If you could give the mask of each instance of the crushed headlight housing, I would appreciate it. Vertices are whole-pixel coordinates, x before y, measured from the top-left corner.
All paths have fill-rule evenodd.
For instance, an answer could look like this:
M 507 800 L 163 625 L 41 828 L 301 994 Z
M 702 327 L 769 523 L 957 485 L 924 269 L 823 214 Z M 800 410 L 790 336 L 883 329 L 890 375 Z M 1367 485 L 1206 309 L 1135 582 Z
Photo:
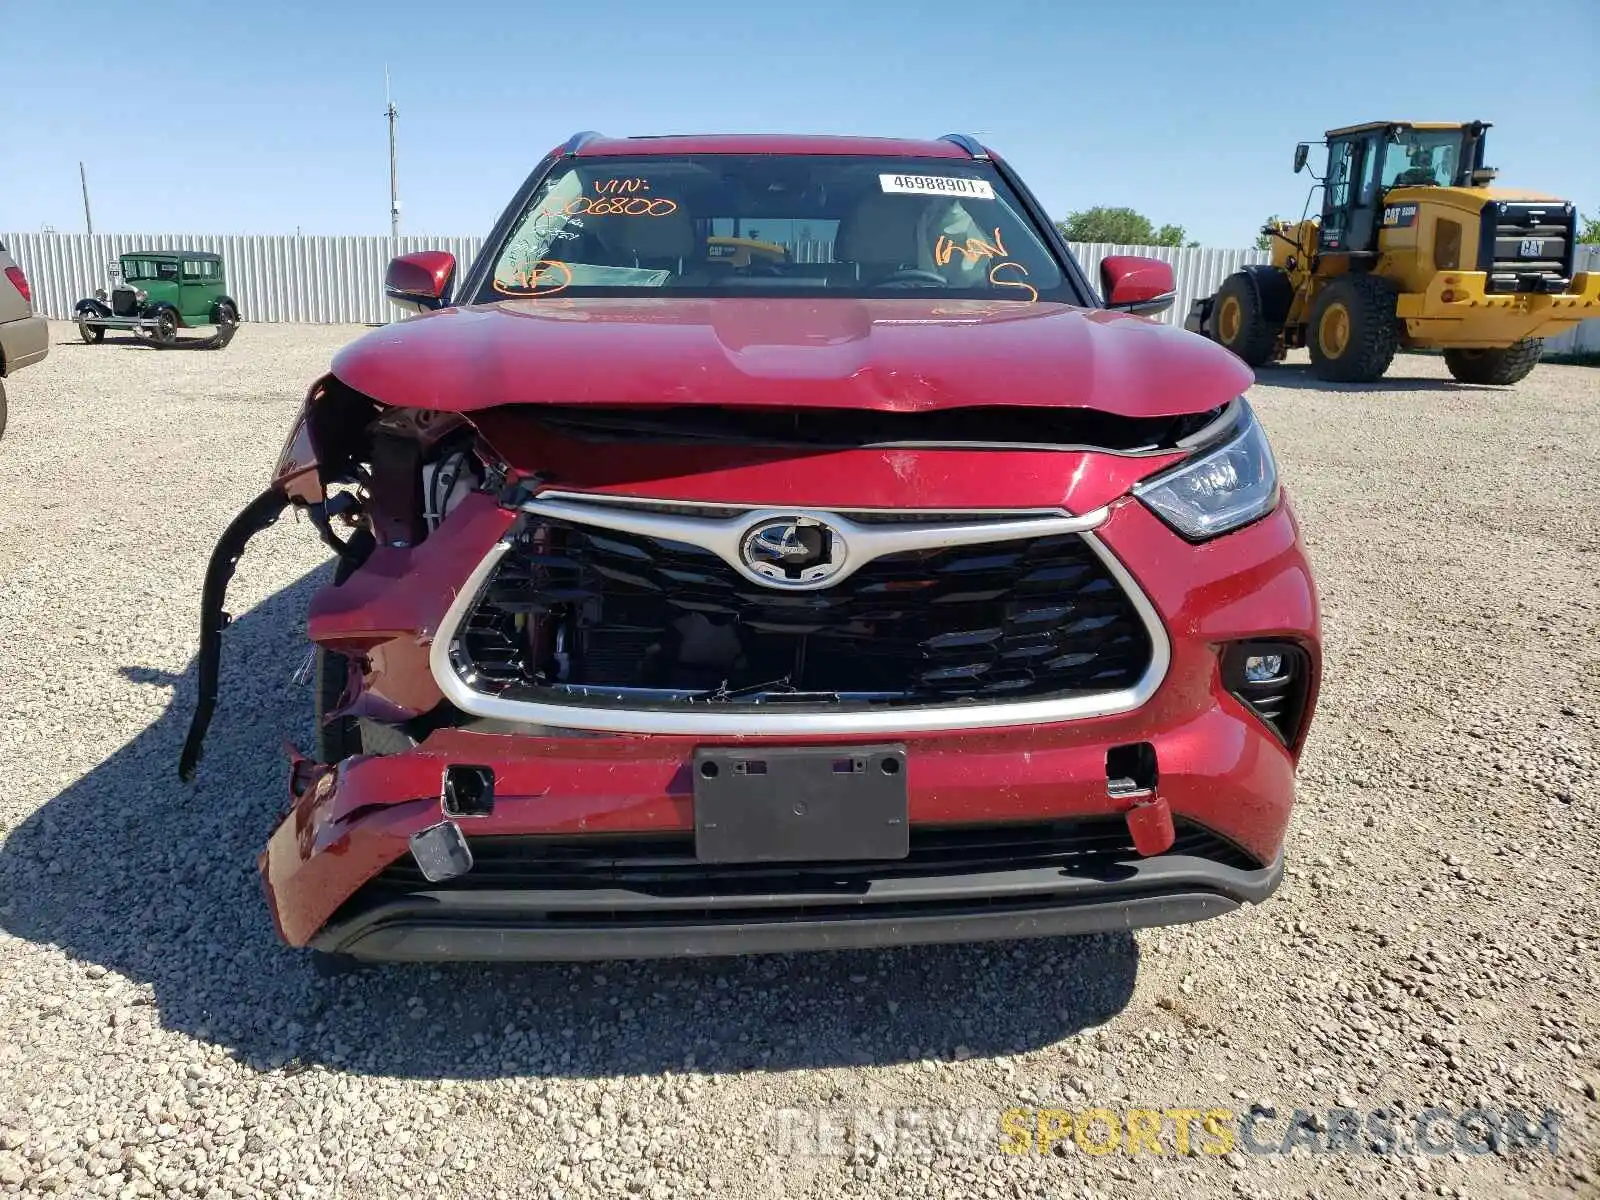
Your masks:
M 1238 431 L 1220 445 L 1134 488 L 1134 494 L 1176 531 L 1191 541 L 1202 541 L 1227 533 L 1270 513 L 1278 504 L 1280 493 L 1277 469 L 1266 435 L 1249 406 L 1242 401 L 1243 413 Z

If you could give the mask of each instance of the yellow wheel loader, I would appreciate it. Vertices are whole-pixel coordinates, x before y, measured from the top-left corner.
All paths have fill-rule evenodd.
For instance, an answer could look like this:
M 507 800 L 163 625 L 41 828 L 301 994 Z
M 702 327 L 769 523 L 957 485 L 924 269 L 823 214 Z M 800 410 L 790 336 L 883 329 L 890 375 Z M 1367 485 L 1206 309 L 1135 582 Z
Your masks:
M 1600 317 L 1600 273 L 1575 273 L 1577 214 L 1573 204 L 1541 194 L 1489 187 L 1497 172 L 1484 166 L 1485 123 L 1368 122 L 1327 132 L 1328 169 L 1312 192 L 1322 191 L 1321 215 L 1267 225 L 1272 259 L 1229 276 L 1214 295 L 1193 302 L 1184 327 L 1211 337 L 1253 366 L 1282 359 L 1289 348 L 1308 347 L 1315 375 L 1335 382 L 1368 382 L 1382 377 L 1399 348 L 1439 348 L 1453 377 L 1471 383 L 1511 384 L 1527 376 L 1542 355 L 1543 339 L 1586 319 Z M 1305 168 L 1311 145 L 1297 145 L 1293 169 Z

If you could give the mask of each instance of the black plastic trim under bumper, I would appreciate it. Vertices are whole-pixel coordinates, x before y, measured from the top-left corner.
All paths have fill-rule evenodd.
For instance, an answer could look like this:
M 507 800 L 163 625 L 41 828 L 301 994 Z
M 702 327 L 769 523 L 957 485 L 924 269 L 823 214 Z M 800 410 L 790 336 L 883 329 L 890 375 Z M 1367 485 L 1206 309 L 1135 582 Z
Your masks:
M 850 895 L 822 892 L 747 895 L 661 896 L 625 889 L 544 891 L 424 890 L 341 914 L 312 940 L 312 948 L 377 961 L 565 961 L 708 956 L 1077 935 L 1192 922 L 1215 917 L 1270 897 L 1283 875 L 1283 857 L 1258 870 L 1243 870 L 1196 857 L 1169 855 L 1145 859 L 1116 882 L 1065 874 L 1057 868 L 1030 868 L 972 876 L 933 876 L 882 880 Z

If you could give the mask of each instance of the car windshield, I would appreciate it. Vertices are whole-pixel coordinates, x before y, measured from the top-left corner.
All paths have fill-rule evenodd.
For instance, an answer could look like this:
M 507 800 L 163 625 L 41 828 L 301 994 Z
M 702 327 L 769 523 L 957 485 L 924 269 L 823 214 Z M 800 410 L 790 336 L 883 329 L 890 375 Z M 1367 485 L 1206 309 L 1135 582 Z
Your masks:
M 477 301 L 522 297 L 635 295 L 650 291 L 699 296 L 746 295 L 912 296 L 933 292 L 958 298 L 1080 301 L 1017 199 L 991 164 L 968 160 L 883 158 L 859 156 L 692 154 L 565 159 L 542 181 L 501 250 Z
M 124 281 L 153 280 L 177 280 L 179 276 L 178 262 L 147 259 L 128 258 L 121 261 L 121 274 Z

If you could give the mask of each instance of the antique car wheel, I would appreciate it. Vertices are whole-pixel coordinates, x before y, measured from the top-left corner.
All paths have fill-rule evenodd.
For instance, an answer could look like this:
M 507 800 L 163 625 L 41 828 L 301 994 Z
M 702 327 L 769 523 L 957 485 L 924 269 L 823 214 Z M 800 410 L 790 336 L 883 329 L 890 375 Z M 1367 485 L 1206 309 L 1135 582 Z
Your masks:
M 103 342 L 106 330 L 102 327 L 88 325 L 84 318 L 80 317 L 78 321 L 78 327 L 81 339 L 87 344 L 93 344 Z
M 162 347 L 169 347 L 175 345 L 177 341 L 178 321 L 176 313 L 170 308 L 159 313 L 157 327 L 152 332 L 152 338 L 156 345 Z
M 236 311 L 230 304 L 219 304 L 215 315 L 216 333 L 211 341 L 212 348 L 219 349 L 228 345 L 237 331 L 238 320 Z

